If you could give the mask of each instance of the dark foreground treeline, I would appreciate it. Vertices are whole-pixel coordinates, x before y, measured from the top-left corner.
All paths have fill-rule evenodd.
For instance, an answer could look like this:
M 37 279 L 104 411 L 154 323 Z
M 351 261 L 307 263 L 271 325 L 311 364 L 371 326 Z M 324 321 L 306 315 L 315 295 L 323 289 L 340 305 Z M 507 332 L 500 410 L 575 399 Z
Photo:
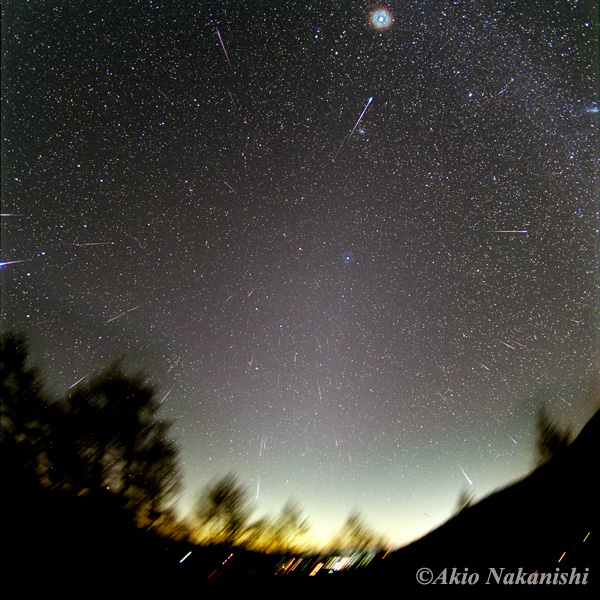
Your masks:
M 0 351 L 1 433 L 1 527 L 3 584 L 47 587 L 79 585 L 84 581 L 100 585 L 118 577 L 134 589 L 172 584 L 200 586 L 207 582 L 248 576 L 271 577 L 278 567 L 296 548 L 309 527 L 297 503 L 290 500 L 276 517 L 252 520 L 249 491 L 230 474 L 207 486 L 200 494 L 194 522 L 183 524 L 175 508 L 181 481 L 177 447 L 169 437 L 170 423 L 161 418 L 155 390 L 142 374 L 127 375 L 121 362 L 116 362 L 104 372 L 84 378 L 59 398 L 50 398 L 41 381 L 37 366 L 30 364 L 27 341 L 18 335 L 2 334 Z M 378 543 L 357 512 L 351 512 L 339 542 L 363 550 Z
M 168 436 L 169 423 L 158 418 L 158 405 L 154 391 L 141 376 L 127 376 L 119 364 L 71 389 L 61 399 L 50 399 L 43 388 L 37 368 L 29 364 L 27 343 L 21 337 L 3 333 L 0 348 L 1 428 L 0 432 L 1 470 L 0 484 L 2 553 L 0 566 L 4 589 L 55 588 L 86 580 L 92 586 L 104 584 L 111 573 L 132 574 L 140 564 L 155 572 L 169 564 L 163 559 L 168 546 L 161 532 L 173 519 L 172 506 L 180 480 L 177 462 L 177 449 Z
M 86 378 L 60 399 L 50 401 L 43 390 L 36 369 L 29 364 L 27 346 L 22 338 L 3 334 L 1 352 L 2 429 L 1 434 L 1 564 L 3 589 L 31 590 L 75 589 L 79 593 L 172 590 L 189 593 L 208 584 L 241 580 L 284 585 L 303 580 L 320 557 L 304 557 L 303 566 L 286 577 L 273 576 L 295 553 L 294 542 L 306 529 L 306 522 L 295 503 L 286 505 L 277 519 L 253 522 L 248 511 L 245 489 L 229 476 L 208 487 L 199 498 L 198 523 L 206 541 L 201 545 L 179 521 L 173 508 L 180 482 L 176 446 L 168 439 L 169 423 L 160 418 L 155 392 L 142 376 L 127 376 L 119 363 L 96 377 Z M 445 525 L 405 548 L 390 553 L 380 552 L 368 566 L 329 575 L 323 568 L 313 580 L 327 579 L 339 588 L 347 582 L 352 590 L 390 585 L 399 590 L 424 589 L 416 580 L 417 570 L 428 567 L 440 586 L 451 581 L 453 568 L 466 577 L 478 572 L 480 586 L 489 579 L 489 569 L 553 572 L 576 568 L 582 575 L 588 567 L 587 589 L 597 585 L 598 494 L 597 490 L 599 417 L 598 413 L 573 442 L 541 411 L 538 426 L 539 457 L 546 462 L 528 477 L 472 506 L 467 496 L 458 502 L 462 510 Z M 349 547 L 365 550 L 382 547 L 355 512 L 348 518 L 344 535 Z
M 62 399 L 51 399 L 43 387 L 36 367 L 29 364 L 27 343 L 18 336 L 3 334 L 1 338 L 1 438 L 3 478 L 9 485 L 4 495 L 19 494 L 19 490 L 40 488 L 93 499 L 111 498 L 111 502 L 125 508 L 142 524 L 156 523 L 169 513 L 180 483 L 176 446 L 168 436 L 170 423 L 158 417 L 159 406 L 154 389 L 142 375 L 126 375 L 119 361 L 104 372 L 72 386 Z

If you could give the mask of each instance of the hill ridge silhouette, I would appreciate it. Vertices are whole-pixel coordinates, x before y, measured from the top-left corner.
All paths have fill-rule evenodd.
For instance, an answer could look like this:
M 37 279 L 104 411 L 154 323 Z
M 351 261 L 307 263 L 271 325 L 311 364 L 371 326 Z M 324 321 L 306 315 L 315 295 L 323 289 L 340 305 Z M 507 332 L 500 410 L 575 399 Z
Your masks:
M 593 580 L 592 570 L 598 563 L 598 494 L 595 475 L 598 471 L 598 441 L 600 437 L 600 410 L 588 422 L 569 446 L 563 452 L 519 480 L 487 496 L 472 506 L 464 510 L 421 538 L 392 553 L 385 559 L 366 569 L 363 575 L 421 587 L 415 580 L 418 568 L 429 567 L 435 575 L 445 568 L 487 573 L 490 568 L 512 570 L 520 568 L 530 573 L 552 572 L 576 569 L 582 572 L 587 567 L 590 571 L 588 587 L 593 586 L 596 590 L 599 583 Z

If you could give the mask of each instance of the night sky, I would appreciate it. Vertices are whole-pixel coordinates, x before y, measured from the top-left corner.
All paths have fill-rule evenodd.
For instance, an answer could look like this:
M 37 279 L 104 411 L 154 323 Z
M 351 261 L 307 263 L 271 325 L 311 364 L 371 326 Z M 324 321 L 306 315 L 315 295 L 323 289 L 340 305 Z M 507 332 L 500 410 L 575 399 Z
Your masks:
M 300 502 L 317 540 L 338 529 L 354 507 L 396 546 L 439 525 L 455 511 L 460 493 L 469 489 L 478 499 L 528 473 L 534 464 L 536 410 L 543 401 L 557 419 L 579 431 L 598 407 L 585 392 L 600 366 L 598 270 L 598 17 L 596 1 L 503 0 L 360 2 L 127 1 L 65 2 L 7 0 L 2 7 L 2 329 L 25 332 L 48 387 L 57 397 L 124 354 L 129 370 L 143 368 L 158 389 L 163 417 L 175 420 L 170 432 L 180 448 L 185 487 L 180 506 L 185 513 L 201 486 L 231 471 L 249 488 L 257 515 L 277 513 L 289 497 Z

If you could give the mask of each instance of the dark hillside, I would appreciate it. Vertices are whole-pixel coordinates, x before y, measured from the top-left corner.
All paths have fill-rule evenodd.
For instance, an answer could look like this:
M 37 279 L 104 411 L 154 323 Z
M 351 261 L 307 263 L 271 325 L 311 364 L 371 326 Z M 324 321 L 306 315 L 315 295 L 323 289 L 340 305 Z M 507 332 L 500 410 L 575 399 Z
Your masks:
M 500 569 L 504 566 L 506 572 L 521 568 L 528 573 L 566 571 L 575 568 L 583 574 L 589 568 L 588 586 L 599 584 L 593 578 L 598 561 L 598 441 L 600 437 L 600 413 L 596 413 L 574 441 L 563 453 L 535 470 L 531 475 L 516 483 L 491 495 L 458 515 L 428 535 L 391 555 L 373 566 L 371 575 L 379 579 L 384 578 L 408 585 L 414 584 L 418 568 L 429 567 L 436 576 L 445 568 L 478 573 L 486 580 L 490 568 Z

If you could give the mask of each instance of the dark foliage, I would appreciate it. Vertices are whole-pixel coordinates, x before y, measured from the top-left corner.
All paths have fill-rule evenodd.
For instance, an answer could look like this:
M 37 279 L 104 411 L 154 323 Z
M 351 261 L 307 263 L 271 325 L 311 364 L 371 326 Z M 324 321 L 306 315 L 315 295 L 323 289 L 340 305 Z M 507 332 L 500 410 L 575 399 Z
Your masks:
M 146 384 L 142 376 L 130 376 L 125 374 L 119 362 L 84 385 L 78 387 L 62 401 L 54 402 L 48 399 L 41 385 L 37 369 L 29 365 L 27 345 L 24 339 L 10 334 L 3 334 L 1 341 L 2 462 L 4 496 L 18 495 L 20 490 L 38 488 L 70 493 L 74 496 L 112 496 L 111 500 L 128 510 L 140 522 L 147 525 L 156 520 L 172 501 L 179 482 L 176 447 L 168 438 L 169 423 L 158 418 L 158 404 L 152 387 Z
M 562 429 L 557 422 L 553 420 L 545 406 L 542 405 L 538 411 L 537 426 L 538 433 L 537 444 L 538 459 L 541 464 L 562 453 L 564 449 L 568 447 L 572 440 L 572 433 L 569 427 Z
M 248 493 L 231 474 L 207 487 L 200 498 L 197 516 L 222 543 L 206 547 L 162 537 L 147 527 L 166 513 L 178 482 L 176 447 L 167 439 L 169 423 L 159 419 L 154 391 L 141 376 L 128 377 L 118 363 L 59 402 L 51 402 L 45 395 L 36 368 L 29 364 L 26 341 L 15 336 L 1 336 L 2 452 L 2 564 L 4 585 L 30 590 L 61 590 L 151 593 L 176 589 L 185 594 L 206 585 L 241 581 L 297 588 L 298 577 L 275 578 L 276 565 L 290 556 L 249 551 L 240 545 L 251 527 Z M 598 465 L 597 444 L 600 434 L 600 412 L 595 415 L 574 441 L 541 413 L 538 430 L 541 454 L 547 460 L 529 476 L 473 505 L 469 496 L 462 497 L 458 514 L 431 534 L 361 569 L 315 579 L 333 584 L 332 590 L 359 592 L 363 587 L 422 592 L 425 588 L 416 582 L 416 571 L 424 566 L 439 574 L 445 568 L 486 574 L 490 568 L 546 572 L 572 568 L 593 570 L 598 563 L 598 529 L 596 476 Z M 283 548 L 307 525 L 296 505 L 288 504 L 275 526 L 277 546 Z M 357 512 L 351 514 L 344 530 L 353 547 L 368 547 L 373 538 Z M 592 575 L 588 589 L 599 587 Z
M 245 532 L 251 511 L 248 492 L 237 480 L 234 474 L 229 474 L 207 486 L 203 491 L 198 500 L 196 511 L 196 517 L 201 528 L 207 530 L 211 538 L 219 541 L 229 546 L 235 545 Z
M 2 335 L 0 339 L 0 388 L 1 412 L 0 445 L 2 451 L 3 473 L 5 479 L 17 485 L 37 482 L 43 467 L 42 459 L 45 449 L 51 421 L 51 406 L 44 400 L 37 369 L 28 364 L 28 355 L 26 342 L 23 337 L 11 335 Z

